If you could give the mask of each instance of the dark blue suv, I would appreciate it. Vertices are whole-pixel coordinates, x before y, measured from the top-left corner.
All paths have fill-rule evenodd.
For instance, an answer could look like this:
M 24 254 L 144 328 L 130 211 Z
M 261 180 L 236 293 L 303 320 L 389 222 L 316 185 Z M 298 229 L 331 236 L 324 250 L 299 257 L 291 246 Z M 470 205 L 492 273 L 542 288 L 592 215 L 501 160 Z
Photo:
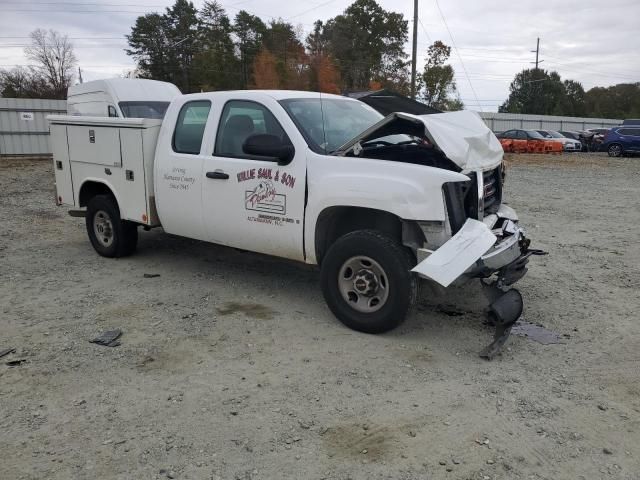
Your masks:
M 611 129 L 607 132 L 602 143 L 601 150 L 607 151 L 610 157 L 618 157 L 629 154 L 640 153 L 640 126 L 619 126 Z

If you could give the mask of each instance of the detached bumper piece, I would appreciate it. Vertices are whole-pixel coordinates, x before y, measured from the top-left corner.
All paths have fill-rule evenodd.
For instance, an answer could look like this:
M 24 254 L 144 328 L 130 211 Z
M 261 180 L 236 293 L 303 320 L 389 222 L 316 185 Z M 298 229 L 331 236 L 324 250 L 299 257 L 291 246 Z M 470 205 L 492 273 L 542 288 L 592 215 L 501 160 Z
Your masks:
M 480 356 L 489 360 L 496 356 L 509 338 L 512 327 L 521 316 L 523 309 L 523 298 L 518 290 L 508 288 L 526 275 L 529 257 L 533 255 L 546 255 L 543 251 L 530 249 L 530 240 L 526 238 L 524 231 L 517 223 L 517 217 L 513 211 L 502 205 L 496 215 L 488 216 L 484 222 L 468 219 L 459 231 L 447 242 L 434 252 L 417 252 L 427 254 L 425 259 L 411 270 L 419 275 L 435 281 L 446 287 L 462 276 L 480 278 L 490 303 L 489 317 L 491 322 L 496 327 L 493 342 L 480 352 Z
M 518 290 L 514 289 L 510 289 L 496 300 L 490 305 L 489 316 L 495 327 L 494 339 L 492 343 L 483 349 L 479 354 L 480 357 L 490 360 L 496 356 L 505 344 L 509 337 L 513 326 L 523 313 L 523 301 L 522 296 Z

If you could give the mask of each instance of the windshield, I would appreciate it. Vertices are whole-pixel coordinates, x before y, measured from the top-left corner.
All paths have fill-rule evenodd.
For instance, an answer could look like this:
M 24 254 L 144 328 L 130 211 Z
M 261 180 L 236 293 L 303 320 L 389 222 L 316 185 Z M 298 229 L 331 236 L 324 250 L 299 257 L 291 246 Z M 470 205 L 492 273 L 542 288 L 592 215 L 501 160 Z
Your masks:
M 566 138 L 565 136 L 556 131 L 548 131 L 548 132 L 552 138 Z
M 539 139 L 543 139 L 545 138 L 539 131 L 532 130 L 526 132 L 529 134 L 529 138 Z
M 163 118 L 169 105 L 169 102 L 149 101 L 131 101 L 129 102 L 120 102 L 119 106 L 125 118 L 132 118 L 164 119 Z
M 328 99 L 312 98 L 285 99 L 280 102 L 299 129 L 313 150 L 319 153 L 327 153 L 335 150 L 383 118 L 381 114 L 362 102 L 347 99 L 343 100 L 332 98 Z

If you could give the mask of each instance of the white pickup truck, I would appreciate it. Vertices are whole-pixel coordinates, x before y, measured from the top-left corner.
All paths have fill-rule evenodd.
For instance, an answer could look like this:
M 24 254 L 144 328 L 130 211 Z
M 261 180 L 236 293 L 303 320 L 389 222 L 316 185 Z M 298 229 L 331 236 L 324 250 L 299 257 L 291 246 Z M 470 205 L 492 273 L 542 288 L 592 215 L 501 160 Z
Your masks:
M 123 257 L 135 251 L 139 225 L 147 229 L 161 226 L 167 233 L 319 265 L 323 295 L 334 316 L 353 329 L 373 333 L 388 331 L 403 321 L 416 296 L 420 277 L 446 286 L 469 278 L 492 279 L 502 290 L 522 277 L 531 251 L 514 211 L 502 202 L 503 152 L 500 143 L 475 113 L 466 111 L 418 116 L 398 113 L 384 117 L 362 102 L 340 96 L 294 91 L 231 91 L 183 95 L 172 100 L 163 120 L 124 118 L 49 116 L 58 204 L 71 207 L 71 215 L 85 216 L 89 239 L 98 254 L 108 257 Z M 492 307 L 502 338 L 523 309 L 520 294 Z

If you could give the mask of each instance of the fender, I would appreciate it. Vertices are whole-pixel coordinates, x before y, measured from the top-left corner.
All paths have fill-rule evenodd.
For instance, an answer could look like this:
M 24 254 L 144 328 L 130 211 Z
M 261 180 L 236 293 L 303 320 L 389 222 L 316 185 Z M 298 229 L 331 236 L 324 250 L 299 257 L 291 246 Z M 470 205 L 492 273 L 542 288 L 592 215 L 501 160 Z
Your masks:
M 119 195 L 116 188 L 109 182 L 105 178 L 88 177 L 83 180 L 81 185 L 77 192 L 75 200 L 75 205 L 79 207 L 80 205 L 80 194 L 85 184 L 89 182 L 103 184 L 109 189 L 116 200 L 119 210 L 122 204 L 120 201 Z M 124 220 L 124 218 L 121 211 L 121 215 Z
M 318 217 L 326 208 L 338 206 L 361 207 L 389 212 L 404 220 L 437 221 L 444 221 L 446 218 L 442 188 L 443 183 L 469 181 L 468 177 L 457 172 L 426 166 L 374 159 L 320 155 L 309 151 L 307 180 L 308 188 L 308 196 L 305 217 L 305 248 L 308 263 L 316 263 L 315 252 L 315 230 Z

